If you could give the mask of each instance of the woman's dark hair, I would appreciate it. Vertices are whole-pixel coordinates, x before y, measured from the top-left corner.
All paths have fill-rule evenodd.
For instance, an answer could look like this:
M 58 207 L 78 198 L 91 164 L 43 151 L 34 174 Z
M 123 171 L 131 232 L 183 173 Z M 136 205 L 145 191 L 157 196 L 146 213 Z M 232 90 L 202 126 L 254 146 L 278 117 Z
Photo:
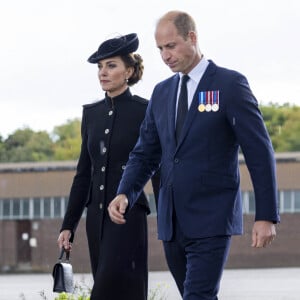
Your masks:
M 142 77 L 144 69 L 143 60 L 141 56 L 139 54 L 135 53 L 134 54 L 130 53 L 130 54 L 122 56 L 121 57 L 121 58 L 124 63 L 126 67 L 133 67 L 134 70 L 132 75 L 128 80 L 127 84 L 129 85 L 127 86 L 131 86 L 137 83 Z

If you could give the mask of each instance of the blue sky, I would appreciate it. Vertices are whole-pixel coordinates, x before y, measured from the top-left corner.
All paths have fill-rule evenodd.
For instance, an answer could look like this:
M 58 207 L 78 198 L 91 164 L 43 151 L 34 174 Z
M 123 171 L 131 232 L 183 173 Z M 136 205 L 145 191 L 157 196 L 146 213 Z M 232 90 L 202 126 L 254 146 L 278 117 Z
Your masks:
M 250 1 L 230 0 L 225 1 L 221 0 L 201 1 L 197 0 L 173 1 L 152 0 L 145 2 L 138 0 L 111 0 L 106 2 L 98 0 L 54 0 L 50 1 L 36 0 L 12 0 L 0 2 L 0 34 L 1 38 L 0 57 L 1 70 L 0 75 L 0 135 L 5 137 L 18 128 L 29 127 L 35 130 L 46 130 L 50 132 L 54 127 L 76 117 L 81 117 L 82 105 L 103 97 L 97 78 L 97 67 L 86 62 L 88 56 L 95 51 L 103 40 L 118 34 L 137 33 L 140 39 L 140 46 L 137 52 L 141 54 L 144 60 L 145 70 L 143 80 L 131 89 L 133 93 L 149 98 L 155 83 L 171 75 L 171 71 L 162 62 L 158 51 L 155 46 L 154 33 L 155 22 L 161 15 L 170 10 L 184 10 L 191 14 L 197 23 L 200 48 L 204 55 L 219 65 L 238 70 L 248 78 L 251 87 L 259 102 L 265 104 L 269 102 L 300 104 L 300 61 L 298 57 L 300 52 L 299 32 L 300 24 L 300 2 L 296 0 L 281 1 L 275 0 L 254 0 Z

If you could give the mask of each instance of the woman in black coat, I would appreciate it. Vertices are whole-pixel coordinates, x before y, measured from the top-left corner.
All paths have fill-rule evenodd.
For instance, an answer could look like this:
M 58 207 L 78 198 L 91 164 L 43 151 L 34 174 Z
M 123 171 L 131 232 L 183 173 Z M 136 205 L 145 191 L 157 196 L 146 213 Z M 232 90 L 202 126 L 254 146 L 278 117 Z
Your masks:
M 139 41 L 135 33 L 104 41 L 95 53 L 87 60 L 91 63 L 97 63 L 99 68 L 98 75 L 101 87 L 105 92 L 105 99 L 92 104 L 84 105 L 82 120 L 82 140 L 81 151 L 77 167 L 77 171 L 72 184 L 68 205 L 58 240 L 58 245 L 70 251 L 73 236 L 85 206 L 87 206 L 86 227 L 94 284 L 92 289 L 91 300 L 140 300 L 147 299 L 148 278 L 147 259 L 148 236 L 147 231 L 147 215 L 149 211 L 148 202 L 144 193 L 141 194 L 135 207 L 129 212 L 125 226 L 116 225 L 110 220 L 107 209 L 109 203 L 115 197 L 118 185 L 130 153 L 138 139 L 140 126 L 146 111 L 148 101 L 138 96 L 133 96 L 129 88 L 141 79 L 143 72 L 142 56 L 132 53 L 137 50 Z M 157 196 L 159 175 L 154 175 L 152 181 L 156 197 Z

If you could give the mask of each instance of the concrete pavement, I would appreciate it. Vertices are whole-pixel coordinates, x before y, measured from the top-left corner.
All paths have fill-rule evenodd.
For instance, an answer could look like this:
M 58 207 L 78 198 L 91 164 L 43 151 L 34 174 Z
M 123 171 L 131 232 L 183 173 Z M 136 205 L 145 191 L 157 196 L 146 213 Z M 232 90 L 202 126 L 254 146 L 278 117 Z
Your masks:
M 277 268 L 275 269 L 237 269 L 233 270 L 225 269 L 219 295 L 219 300 L 300 300 L 300 268 Z M 57 294 L 52 292 L 52 279 L 51 274 L 0 274 L 0 300 L 53 300 Z M 156 299 L 171 300 L 180 300 L 181 298 L 171 275 L 169 272 L 150 272 L 149 277 L 149 287 L 150 293 L 157 290 L 159 297 Z M 91 286 L 92 282 L 92 277 L 88 274 L 75 274 L 75 282 L 79 283 L 84 282 L 87 286 Z

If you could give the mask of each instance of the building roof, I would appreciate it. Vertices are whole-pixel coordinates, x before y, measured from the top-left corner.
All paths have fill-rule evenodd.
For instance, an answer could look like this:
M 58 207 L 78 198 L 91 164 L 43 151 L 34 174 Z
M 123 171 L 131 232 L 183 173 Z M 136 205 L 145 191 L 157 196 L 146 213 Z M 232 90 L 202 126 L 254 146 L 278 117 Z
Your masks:
M 0 173 L 15 172 L 40 172 L 55 171 L 59 170 L 63 171 L 70 170 L 75 170 L 77 165 L 77 161 L 56 161 L 34 162 L 28 162 L 6 163 L 0 163 Z M 275 153 L 275 156 L 277 163 L 290 162 L 300 162 L 300 152 L 283 152 L 281 153 Z M 239 157 L 239 162 L 242 164 L 246 163 L 242 154 Z
M 44 162 L 28 162 L 6 163 L 0 163 L 0 173 L 13 172 L 45 172 L 55 170 L 55 171 L 60 170 L 75 170 L 77 163 L 77 161 L 46 161 Z
M 278 153 L 275 153 L 275 158 L 277 163 L 290 162 L 299 162 L 300 160 L 300 152 L 282 152 Z M 245 160 L 242 154 L 240 155 L 239 156 L 239 162 L 241 163 L 245 163 Z

